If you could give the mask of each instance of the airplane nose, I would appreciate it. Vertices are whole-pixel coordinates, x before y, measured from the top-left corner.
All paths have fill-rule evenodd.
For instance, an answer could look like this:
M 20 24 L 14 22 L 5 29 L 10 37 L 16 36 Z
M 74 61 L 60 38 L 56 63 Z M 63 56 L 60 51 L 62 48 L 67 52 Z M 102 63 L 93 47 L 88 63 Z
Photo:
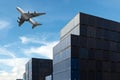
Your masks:
M 21 9 L 20 7 L 16 7 L 16 8 L 19 12 Z
M 18 9 L 20 8 L 16 7 L 17 10 L 20 10 Z

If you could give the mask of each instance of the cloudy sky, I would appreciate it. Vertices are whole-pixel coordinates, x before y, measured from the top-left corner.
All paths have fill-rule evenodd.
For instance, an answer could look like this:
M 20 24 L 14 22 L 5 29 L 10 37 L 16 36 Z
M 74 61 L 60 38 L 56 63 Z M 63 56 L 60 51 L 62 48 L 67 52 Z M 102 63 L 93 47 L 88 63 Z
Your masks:
M 83 12 L 85 13 L 94 15 L 113 20 L 120 22 L 120 0 L 1 0 L 0 3 L 0 80 L 14 80 L 17 78 L 22 78 L 22 74 L 24 73 L 25 66 L 24 66 L 27 61 L 32 57 L 43 58 L 48 58 L 52 59 L 52 49 L 59 41 L 59 33 L 62 28 L 66 25 L 68 21 L 74 17 L 78 12 Z M 20 27 L 18 27 L 18 23 L 17 22 L 18 16 L 20 16 L 19 12 L 16 9 L 17 6 L 21 7 L 24 11 L 28 12 L 28 10 L 31 12 L 37 11 L 38 12 L 46 12 L 46 15 L 40 16 L 36 18 L 32 19 L 39 22 L 44 25 L 42 25 L 33 29 L 31 28 L 31 24 L 27 22 L 26 22 Z

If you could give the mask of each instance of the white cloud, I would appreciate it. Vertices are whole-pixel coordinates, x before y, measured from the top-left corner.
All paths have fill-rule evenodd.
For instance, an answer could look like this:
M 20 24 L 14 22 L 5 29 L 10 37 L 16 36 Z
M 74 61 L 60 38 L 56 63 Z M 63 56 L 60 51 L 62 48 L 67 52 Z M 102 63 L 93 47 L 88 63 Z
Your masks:
M 7 37 L 8 33 L 11 28 L 12 27 L 11 22 L 10 20 L 1 20 L 0 18 L 0 39 L 5 39 L 3 38 Z
M 24 49 L 24 53 L 28 55 L 33 54 L 37 54 L 48 57 L 51 59 L 53 58 L 53 48 L 58 42 L 59 41 L 56 41 L 47 43 L 46 44 L 39 47 L 32 47 L 28 49 Z
M 28 35 L 26 38 L 26 36 L 22 36 L 18 38 L 22 41 L 20 42 L 21 41 L 14 42 L 16 43 L 11 43 L 6 45 L 0 46 L 0 55 L 10 56 L 8 57 L 10 58 L 4 59 L 0 59 L 0 80 L 16 80 L 18 78 L 22 78 L 23 74 L 25 70 L 25 65 L 28 60 L 28 58 L 18 58 L 15 56 L 19 53 L 25 54 L 32 57 L 33 56 L 30 56 L 34 54 L 32 53 L 37 54 L 41 56 L 45 56 L 51 58 L 52 58 L 53 51 L 53 47 L 59 42 L 57 41 L 50 42 L 46 41 L 47 37 L 48 36 L 43 37 L 43 36 L 40 37 L 36 36 L 32 36 Z M 14 52 L 18 49 L 16 47 L 15 50 L 10 48 L 18 46 L 19 43 L 20 50 L 19 48 L 18 52 Z M 38 47 L 33 47 L 28 45 L 32 45 L 27 43 L 33 43 L 34 45 L 36 42 Z M 7 70 L 10 69 L 9 71 Z M 41 46 L 38 46 L 39 45 Z
M 45 44 L 49 41 L 47 40 L 51 40 L 56 39 L 55 35 L 56 37 L 56 33 L 49 33 L 43 32 L 45 33 L 38 33 L 25 35 L 19 37 L 20 40 L 22 44 L 36 43 L 39 44 Z M 53 36 L 54 36 L 54 37 L 53 38 Z
M 18 58 L 16 57 L 14 52 L 10 51 L 5 47 L 0 46 L 0 55 L 10 56 L 9 57 L 11 58 L 1 59 L 0 60 L 0 80 L 16 80 L 16 78 L 22 78 L 23 74 L 25 71 L 25 65 L 28 60 L 28 58 Z
M 10 51 L 3 47 L 0 47 L 0 55 L 4 55 L 9 56 L 12 58 L 16 58 L 15 57 L 14 53 Z
M 24 44 L 29 42 L 29 39 L 27 37 L 23 36 L 21 37 L 20 38 L 21 42 Z
M 26 36 L 28 37 L 24 36 L 19 37 L 19 39 L 20 39 L 22 44 L 26 44 L 30 45 L 27 43 L 33 43 L 33 44 L 37 43 L 38 46 L 38 44 L 41 46 L 35 47 L 36 46 L 32 47 L 34 46 L 28 46 L 30 47 L 25 49 L 24 47 L 22 50 L 22 52 L 28 56 L 32 56 L 34 54 L 38 54 L 38 55 L 47 57 L 51 59 L 53 58 L 53 47 L 59 42 L 57 41 L 53 41 L 49 42 L 46 40 L 48 37 L 53 36 L 53 34 L 51 35 L 49 33 L 49 36 L 45 34 L 42 34 L 45 36 L 38 36 L 40 37 L 36 36 L 32 35 L 33 36 Z
M 22 36 L 20 37 L 19 38 L 23 44 L 32 43 L 37 43 L 41 44 L 42 42 L 42 44 L 46 43 L 43 39 L 42 41 L 42 37 L 41 40 L 38 38 L 36 38 L 33 36 L 30 37 Z
M 6 28 L 10 27 L 10 23 L 8 21 L 0 20 L 0 30 L 2 30 Z
M 0 70 L 0 80 L 16 80 L 18 78 L 22 78 L 23 76 L 24 71 L 25 73 L 25 65 L 28 60 L 27 58 L 16 58 L 12 59 L 1 59 L 0 61 L 0 65 L 1 63 L 6 65 L 12 67 L 11 71 L 9 72 L 5 71 L 4 68 L 1 72 Z M 1 64 L 1 66 L 2 66 L 2 65 Z
M 1 68 L 0 75 L 0 80 L 14 80 L 18 78 L 22 78 L 23 76 L 24 71 L 25 73 L 25 65 L 28 60 L 28 58 L 16 58 L 16 57 L 13 52 L 10 51 L 6 48 L 8 47 L 3 47 L 2 49 L 0 46 L 0 55 L 7 55 L 12 57 L 9 59 L 0 59 L 0 70 Z M 37 54 L 51 58 L 52 58 L 52 54 L 53 54 L 52 50 L 54 46 L 58 43 L 57 41 L 49 42 L 46 41 L 46 44 L 41 45 L 43 46 L 36 47 L 32 47 L 28 49 L 24 49 L 25 54 L 30 55 L 34 53 Z M 8 71 L 4 68 L 4 66 L 11 67 L 11 69 L 12 70 Z

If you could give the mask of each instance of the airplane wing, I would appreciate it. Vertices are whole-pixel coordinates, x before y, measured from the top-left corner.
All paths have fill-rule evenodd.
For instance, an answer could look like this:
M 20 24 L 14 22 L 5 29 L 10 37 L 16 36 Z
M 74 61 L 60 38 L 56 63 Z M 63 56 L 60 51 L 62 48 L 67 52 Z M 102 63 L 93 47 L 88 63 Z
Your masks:
M 26 13 L 19 7 L 17 7 L 17 9 L 21 14 L 21 18 L 18 17 L 17 23 L 18 21 L 20 27 L 25 21 L 29 21 L 32 25 L 32 28 L 34 28 L 39 25 L 43 25 L 41 24 L 36 22 L 31 19 L 31 18 L 35 17 L 46 14 L 47 13 L 38 13 L 34 11 L 35 12 L 31 13 L 28 11 L 28 13 Z
M 30 18 L 36 17 L 39 16 L 46 14 L 47 13 L 39 13 L 35 12 L 31 13 L 29 12 L 27 13 L 23 13 L 26 15 Z
M 29 14 L 37 16 L 45 15 L 47 13 L 37 13 L 35 10 L 34 12 Z

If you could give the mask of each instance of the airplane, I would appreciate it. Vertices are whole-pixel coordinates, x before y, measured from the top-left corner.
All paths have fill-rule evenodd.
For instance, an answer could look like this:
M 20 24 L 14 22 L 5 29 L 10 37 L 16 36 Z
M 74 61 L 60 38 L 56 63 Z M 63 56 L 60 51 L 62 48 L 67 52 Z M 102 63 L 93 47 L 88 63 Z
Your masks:
M 15 8 L 21 13 L 21 17 L 18 17 L 19 20 L 16 21 L 20 24 L 18 25 L 21 26 L 25 21 L 29 21 L 32 25 L 32 29 L 39 25 L 43 25 L 39 23 L 32 20 L 33 17 L 35 17 L 46 14 L 47 13 L 38 13 L 35 11 L 32 13 L 31 14 L 28 10 L 28 13 L 26 13 L 19 7 Z

